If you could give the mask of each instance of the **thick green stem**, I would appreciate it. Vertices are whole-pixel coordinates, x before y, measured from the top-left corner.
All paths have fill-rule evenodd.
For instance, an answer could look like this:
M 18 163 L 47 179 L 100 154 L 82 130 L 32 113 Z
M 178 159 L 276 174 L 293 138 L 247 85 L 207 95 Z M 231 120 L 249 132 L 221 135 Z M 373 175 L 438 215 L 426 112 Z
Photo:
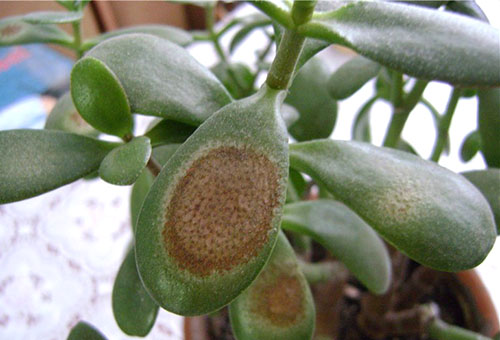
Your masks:
M 441 320 L 437 318 L 430 322 L 428 329 L 428 333 L 430 338 L 436 340 L 491 340 L 491 338 L 466 330 L 456 326 L 450 325 Z
M 73 43 L 73 48 L 77 54 L 77 58 L 79 59 L 83 56 L 82 43 L 82 36 L 81 23 L 80 21 L 72 22 L 74 40 Z
M 400 138 L 402 132 L 405 124 L 411 112 L 419 101 L 429 81 L 423 80 L 417 80 L 414 86 L 410 92 L 403 101 L 399 110 L 395 107 L 391 120 L 388 131 L 385 138 L 383 145 L 387 147 L 395 147 Z
M 403 94 L 403 77 L 402 73 L 395 71 L 394 70 L 392 76 L 391 97 L 391 101 L 395 112 L 396 111 L 400 108 L 402 102 Z
M 445 113 L 440 120 L 438 127 L 438 134 L 434 148 L 432 153 L 431 160 L 437 163 L 445 147 L 448 136 L 449 130 L 454 113 L 462 92 L 460 89 L 454 88 L 450 97 Z
M 267 77 L 266 82 L 269 87 L 278 90 L 285 90 L 289 88 L 291 78 L 293 74 L 305 40 L 305 37 L 301 36 L 294 30 L 286 30 L 278 49 L 277 53 Z
M 339 263 L 329 262 L 311 263 L 299 260 L 299 266 L 309 284 L 315 284 L 317 283 L 326 282 L 337 274 L 341 275 L 345 271 L 345 267 Z
M 292 15 L 292 19 L 296 27 L 303 24 L 311 20 L 317 0 L 296 0 L 293 5 L 291 15 Z

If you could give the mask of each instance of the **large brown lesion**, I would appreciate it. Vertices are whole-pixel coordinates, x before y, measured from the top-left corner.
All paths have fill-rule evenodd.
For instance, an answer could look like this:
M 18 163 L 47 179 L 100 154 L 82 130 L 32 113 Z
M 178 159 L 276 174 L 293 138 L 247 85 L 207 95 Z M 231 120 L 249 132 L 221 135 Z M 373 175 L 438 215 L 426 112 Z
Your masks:
M 277 277 L 269 280 L 259 278 L 255 285 L 251 287 L 251 299 L 252 303 L 251 308 L 252 313 L 258 315 L 266 320 L 273 325 L 279 327 L 290 327 L 302 320 L 304 313 L 304 293 L 300 282 L 297 276 L 284 273 Z
M 22 27 L 21 25 L 17 24 L 10 24 L 0 29 L 0 36 L 6 37 L 15 35 L 19 33 L 21 31 Z
M 166 212 L 166 221 L 163 233 L 165 246 L 168 253 L 177 263 L 180 268 L 198 276 L 206 276 L 216 272 L 227 271 L 254 258 L 268 241 L 275 209 L 279 205 L 280 195 L 280 181 L 278 168 L 267 157 L 247 148 L 219 147 L 209 152 L 195 161 L 182 179 L 178 183 Z

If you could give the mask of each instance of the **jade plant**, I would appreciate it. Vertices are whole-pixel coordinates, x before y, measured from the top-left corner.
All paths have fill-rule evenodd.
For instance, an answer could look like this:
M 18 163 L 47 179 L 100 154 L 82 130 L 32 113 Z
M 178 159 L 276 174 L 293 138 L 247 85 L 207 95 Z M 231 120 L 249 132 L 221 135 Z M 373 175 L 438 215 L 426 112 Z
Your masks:
M 131 227 L 135 235 L 116 277 L 111 301 L 116 322 L 127 335 L 146 336 L 153 326 L 159 308 L 185 316 L 212 314 L 228 306 L 232 332 L 237 339 L 311 339 L 314 333 L 316 313 L 310 285 L 330 280 L 347 268 L 369 295 L 385 297 L 390 291 L 395 249 L 423 266 L 440 271 L 455 272 L 473 268 L 485 259 L 500 231 L 500 35 L 474 1 L 433 1 L 412 3 L 404 1 L 252 1 L 259 13 L 237 18 L 215 26 L 216 1 L 191 2 L 205 9 L 207 30 L 192 32 L 161 25 L 130 27 L 83 40 L 80 26 L 86 1 L 58 1 L 68 11 L 35 13 L 0 19 L 0 46 L 33 43 L 54 43 L 76 51 L 77 60 L 71 72 L 71 90 L 58 101 L 42 130 L 0 131 L 0 203 L 5 204 L 37 196 L 81 178 L 99 178 L 114 185 L 133 185 L 131 197 Z M 480 152 L 489 168 L 458 174 L 437 164 L 449 142 L 449 127 L 458 102 L 463 97 L 478 97 L 477 129 L 463 140 L 461 154 L 465 163 Z M 421 102 L 433 113 L 437 133 L 431 159 L 423 159 L 401 135 L 412 109 Z M 441 320 L 437 305 L 430 303 L 412 306 L 419 333 L 433 339 L 483 339 L 487 338 Z M 374 96 L 363 105 L 354 119 L 351 142 L 329 139 L 339 113 L 336 102 L 349 97 L 374 78 Z M 393 112 L 382 147 L 371 144 L 370 111 L 376 101 L 390 102 Z M 256 30 L 264 31 L 268 44 L 256 52 L 255 66 L 231 62 L 232 53 Z M 331 45 L 344 45 L 359 54 L 333 72 L 315 54 Z M 445 112 L 440 114 L 422 94 L 430 81 L 447 82 L 453 89 Z M 202 41 L 212 44 L 220 60 L 211 70 L 198 63 L 184 47 Z M 69 339 L 103 338 L 102 334 L 83 321 L 72 329 Z M 138 114 L 156 117 L 143 135 L 136 134 L 133 122 Z M 316 262 L 306 255 L 313 245 L 323 249 L 336 261 Z M 73 24 L 73 37 L 57 27 L 64 22 Z M 406 336 L 405 328 L 397 328 L 385 336 Z M 228 47 L 220 39 L 236 29 Z M 267 74 L 264 84 L 257 86 L 261 74 Z

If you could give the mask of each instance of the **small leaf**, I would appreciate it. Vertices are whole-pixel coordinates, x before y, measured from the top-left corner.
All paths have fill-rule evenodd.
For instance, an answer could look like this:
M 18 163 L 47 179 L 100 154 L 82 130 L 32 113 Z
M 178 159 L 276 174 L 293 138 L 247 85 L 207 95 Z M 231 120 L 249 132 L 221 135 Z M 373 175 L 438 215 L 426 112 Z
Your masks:
M 87 55 L 103 61 L 116 75 L 123 86 L 130 102 L 132 112 L 142 114 L 163 117 L 193 125 L 199 125 L 214 112 L 231 101 L 231 97 L 224 87 L 211 72 L 200 64 L 184 49 L 179 46 L 164 39 L 145 34 L 129 34 L 110 39 L 103 42 L 91 50 Z
M 164 144 L 182 143 L 197 129 L 194 126 L 179 122 L 167 119 L 158 119 L 148 130 L 145 135 L 151 140 L 151 144 L 153 147 Z
M 482 89 L 478 90 L 478 100 L 479 104 L 478 111 L 478 128 L 481 138 L 481 151 L 488 167 L 493 167 L 500 168 L 500 140 L 499 136 L 500 126 L 500 88 L 494 88 L 490 89 Z
M 83 43 L 82 49 L 87 50 L 107 39 L 117 36 L 134 33 L 141 33 L 153 35 L 167 40 L 181 46 L 186 46 L 192 43 L 193 39 L 190 33 L 180 28 L 166 25 L 139 25 L 110 31 L 87 40 Z
M 246 65 L 239 63 L 229 64 L 225 62 L 221 62 L 210 69 L 218 79 L 219 79 L 229 92 L 236 100 L 247 96 L 254 91 L 253 87 L 254 77 L 250 69 Z
M 318 59 L 310 59 L 298 73 L 293 82 L 289 90 L 289 94 L 285 100 L 286 103 L 295 107 L 299 112 L 300 116 L 299 120 L 289 127 L 289 132 L 296 140 L 301 141 L 310 140 L 320 138 L 325 138 L 330 136 L 334 128 L 337 116 L 337 103 L 329 95 L 326 89 L 326 83 L 328 78 L 326 66 Z
M 344 205 L 332 200 L 316 200 L 299 202 L 285 205 L 282 223 L 282 228 L 307 235 L 322 245 L 337 258 L 345 264 L 355 277 L 359 280 L 371 291 L 377 294 L 384 294 L 389 287 L 391 280 L 391 270 L 389 254 L 383 242 L 372 228 L 357 215 Z
M 468 162 L 478 153 L 481 148 L 481 137 L 479 131 L 475 130 L 466 136 L 461 146 L 460 151 L 460 157 L 463 162 Z
M 83 17 L 83 12 L 77 11 L 73 12 L 51 11 L 44 11 L 40 12 L 34 12 L 27 14 L 23 17 L 23 20 L 31 24 L 56 24 L 71 23 L 80 21 Z
M 298 32 L 306 36 L 344 45 L 373 60 L 398 71 L 420 78 L 432 80 L 441 80 L 452 84 L 496 86 L 500 85 L 500 74 L 498 70 L 498 60 L 500 59 L 499 32 L 496 28 L 477 20 L 447 12 L 396 3 L 358 1 L 360 2 L 349 2 L 338 10 L 326 13 L 304 25 L 298 26 Z
M 104 63 L 97 59 L 90 57 L 85 57 L 75 64 L 71 73 L 71 93 L 74 104 L 80 114 L 90 125 L 103 132 L 121 137 L 131 134 L 133 127 L 133 121 L 128 100 L 123 88 L 116 76 Z
M 301 173 L 293 169 L 289 169 L 289 174 L 288 185 L 287 190 L 286 203 L 295 202 L 302 200 L 305 193 L 307 187 L 307 183 Z
M 380 64 L 361 56 L 357 56 L 350 60 L 337 69 L 330 77 L 328 81 L 328 91 L 333 98 L 338 100 L 348 98 L 357 91 L 365 84 L 373 78 L 377 76 L 381 68 Z
M 64 45 L 68 45 L 72 43 L 72 38 L 66 33 L 55 25 L 34 25 L 24 21 L 24 16 L 13 16 L 0 19 L 0 47 L 3 46 L 17 45 L 35 43 L 52 43 Z
M 500 235 L 500 169 L 494 168 L 489 168 L 491 169 L 470 171 L 461 174 L 465 177 L 478 188 L 488 201 L 496 222 L 497 230 L 497 234 Z
M 151 298 L 145 289 L 141 281 L 136 267 L 135 254 L 133 246 L 129 251 L 124 260 L 115 279 L 112 294 L 112 303 L 113 313 L 116 321 L 121 330 L 128 335 L 144 337 L 148 334 L 155 323 L 159 307 Z
M 315 321 L 315 310 L 313 298 L 308 284 L 298 265 L 293 248 L 290 245 L 284 234 L 280 232 L 272 254 L 268 263 L 251 286 L 232 302 L 229 308 L 231 327 L 235 336 L 238 340 L 298 340 L 311 339 L 313 334 Z
M 79 135 L 59 131 L 41 130 L 9 130 L 0 132 L 0 191 L 0 203 L 7 203 L 17 201 L 36 196 L 77 180 L 97 170 L 102 160 L 106 155 L 116 144 L 102 141 Z
M 135 231 L 138 217 L 141 208 L 145 198 L 155 178 L 150 171 L 144 170 L 137 179 L 132 188 L 130 200 L 130 204 L 131 220 L 132 230 Z
M 249 34 L 253 32 L 255 29 L 271 25 L 271 21 L 267 16 L 259 15 L 252 21 L 244 24 L 239 30 L 233 37 L 230 43 L 229 52 L 232 54 L 237 47 L 247 38 Z
M 67 92 L 59 99 L 47 118 L 44 129 L 65 131 L 92 137 L 98 137 L 99 132 L 90 126 L 80 115 L 74 106 L 71 98 L 71 94 Z
M 481 263 L 491 249 L 496 236 L 494 222 L 487 202 L 478 190 L 461 176 L 450 171 L 436 164 L 407 153 L 392 149 L 376 147 L 365 143 L 328 140 L 310 142 L 290 145 L 290 162 L 292 167 L 307 174 L 330 190 L 338 200 L 350 207 L 390 243 L 416 261 L 435 269 L 445 271 L 457 271 L 471 268 Z
M 373 105 L 379 98 L 377 95 L 366 102 L 361 108 L 356 115 L 354 121 L 352 131 L 352 139 L 359 141 L 369 142 L 371 141 L 370 118 L 370 110 Z
M 81 321 L 72 328 L 70 333 L 68 336 L 67 340 L 106 340 L 106 337 L 100 333 L 97 329 L 90 324 L 83 321 Z
M 263 86 L 256 94 L 225 106 L 204 122 L 167 162 L 153 184 L 145 200 L 138 219 L 136 234 L 136 256 L 140 275 L 145 286 L 153 298 L 162 308 L 180 315 L 197 315 L 209 313 L 219 309 L 230 302 L 251 284 L 263 267 L 270 255 L 278 233 L 282 207 L 285 201 L 288 172 L 288 147 L 286 130 L 279 111 L 285 93 Z
M 133 139 L 129 142 L 118 147 L 111 151 L 103 160 L 99 169 L 99 176 L 107 182 L 117 185 L 129 185 L 134 183 L 144 169 L 151 155 L 151 146 L 149 138 L 142 136 Z

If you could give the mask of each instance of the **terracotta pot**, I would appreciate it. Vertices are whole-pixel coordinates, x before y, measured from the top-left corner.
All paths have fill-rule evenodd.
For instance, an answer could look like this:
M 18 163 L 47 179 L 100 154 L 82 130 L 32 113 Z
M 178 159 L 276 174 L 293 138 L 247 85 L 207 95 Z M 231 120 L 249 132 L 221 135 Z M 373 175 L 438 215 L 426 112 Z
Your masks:
M 468 320 L 468 321 L 477 326 L 480 332 L 488 336 L 492 337 L 500 331 L 499 318 L 489 294 L 475 270 L 470 270 L 455 274 L 457 281 L 456 289 L 460 290 L 461 295 L 465 297 L 463 304 L 470 307 L 463 310 Z M 184 323 L 185 340 L 209 340 L 206 322 L 206 315 L 199 317 L 185 317 Z

